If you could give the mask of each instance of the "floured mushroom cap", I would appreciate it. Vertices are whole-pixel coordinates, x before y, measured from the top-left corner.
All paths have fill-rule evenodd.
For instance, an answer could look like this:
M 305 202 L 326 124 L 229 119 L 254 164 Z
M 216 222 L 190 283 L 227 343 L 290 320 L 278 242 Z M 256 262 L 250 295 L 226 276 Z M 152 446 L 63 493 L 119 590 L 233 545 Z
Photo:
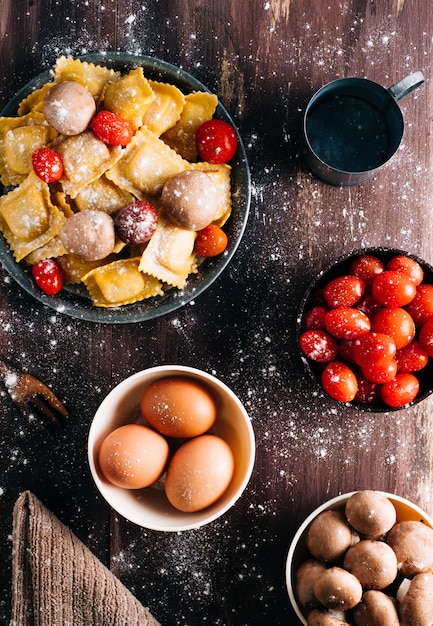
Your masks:
M 396 524 L 390 532 L 387 538 L 387 543 L 391 546 L 397 557 L 399 572 L 406 577 L 411 577 L 418 573 L 429 572 L 433 572 L 433 529 L 421 522 L 408 520 Z
M 313 587 L 313 593 L 322 605 L 329 609 L 341 610 L 345 611 L 354 607 L 360 602 L 362 595 L 362 586 L 356 577 L 349 572 L 339 567 L 332 567 L 325 570 L 318 575 Z
M 209 175 L 202 171 L 194 170 L 186 170 L 168 180 L 165 184 L 162 191 L 161 200 L 165 213 L 169 219 L 182 228 L 197 231 L 202 229 L 208 225 L 214 220 L 220 209 L 220 195 L 218 189 Z
M 311 524 L 307 532 L 306 539 L 307 546 L 310 552 L 316 559 L 326 562 L 331 562 L 343 556 L 347 549 L 360 539 L 356 534 L 349 526 L 344 516 L 340 511 L 332 510 L 328 510 L 323 512 L 316 517 Z
M 356 606 L 352 613 L 352 617 L 356 626 L 368 626 L 372 624 L 379 626 L 400 626 L 395 600 L 379 590 L 368 590 L 363 595 L 361 603 Z
M 348 523 L 359 532 L 369 538 L 379 538 L 386 534 L 393 526 L 396 520 L 396 511 L 394 506 L 388 498 L 381 494 L 372 490 L 365 490 L 356 492 L 346 502 L 345 513 Z
M 60 237 L 63 244 L 68 253 L 76 257 L 82 261 L 95 261 L 103 259 L 113 251 L 115 240 L 115 236 L 113 219 L 106 213 L 102 211 L 92 210 L 87 210 L 75 214 L 67 219 L 60 232 Z
M 62 81 L 51 88 L 45 97 L 43 105 L 43 113 L 49 125 L 63 135 L 76 135 L 84 131 L 89 126 L 90 122 L 96 111 L 96 107 L 94 99 L 90 92 L 81 84 L 73 81 Z

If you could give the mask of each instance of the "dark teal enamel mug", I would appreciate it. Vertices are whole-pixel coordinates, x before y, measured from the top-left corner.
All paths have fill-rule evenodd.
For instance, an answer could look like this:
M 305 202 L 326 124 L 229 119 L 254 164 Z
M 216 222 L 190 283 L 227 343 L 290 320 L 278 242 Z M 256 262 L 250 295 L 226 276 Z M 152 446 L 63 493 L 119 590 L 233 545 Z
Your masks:
M 308 104 L 304 114 L 301 138 L 301 153 L 305 162 L 312 174 L 325 182 L 335 186 L 352 186 L 361 184 L 376 175 L 381 168 L 388 162 L 398 149 L 404 133 L 404 120 L 398 101 L 418 87 L 425 81 L 422 72 L 415 72 L 387 89 L 368 79 L 353 77 L 338 79 L 329 83 L 316 92 Z

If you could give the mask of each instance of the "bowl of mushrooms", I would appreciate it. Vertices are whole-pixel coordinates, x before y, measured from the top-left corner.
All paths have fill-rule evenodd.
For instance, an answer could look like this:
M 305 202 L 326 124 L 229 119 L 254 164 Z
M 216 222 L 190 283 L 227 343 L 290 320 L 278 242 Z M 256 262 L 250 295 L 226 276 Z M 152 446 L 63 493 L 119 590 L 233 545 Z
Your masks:
M 397 495 L 373 490 L 363 490 L 344 494 L 327 501 L 310 514 L 296 532 L 289 549 L 286 564 L 286 583 L 291 605 L 303 626 L 339 626 L 345 623 L 355 626 L 367 626 L 371 624 L 383 624 L 387 626 L 398 626 L 405 624 L 430 625 L 433 612 L 432 598 L 433 580 L 433 520 L 415 504 Z

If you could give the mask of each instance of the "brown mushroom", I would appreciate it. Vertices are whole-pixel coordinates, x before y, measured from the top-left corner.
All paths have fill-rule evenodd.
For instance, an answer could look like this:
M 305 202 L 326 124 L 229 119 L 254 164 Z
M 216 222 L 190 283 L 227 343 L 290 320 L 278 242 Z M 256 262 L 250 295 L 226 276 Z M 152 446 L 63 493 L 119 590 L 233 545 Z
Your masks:
M 314 559 L 310 559 L 301 564 L 301 565 L 296 572 L 295 585 L 296 594 L 299 604 L 307 609 L 318 607 L 320 604 L 313 592 L 313 585 L 319 574 L 325 570 L 325 565 Z
M 342 557 L 348 548 L 359 540 L 359 536 L 350 528 L 342 512 L 335 510 L 328 510 L 321 513 L 315 518 L 309 527 L 306 536 L 306 544 L 311 554 L 317 559 L 324 562 L 332 562 Z
M 432 626 L 433 622 L 433 573 L 421 573 L 414 576 L 407 591 L 400 604 L 400 614 L 402 626 Z
M 315 609 L 308 615 L 307 622 L 308 626 L 340 626 L 348 622 L 341 620 L 333 615 L 322 609 Z
M 370 490 L 363 490 L 352 494 L 346 502 L 345 513 L 347 520 L 352 527 L 368 538 L 377 539 L 384 536 L 393 526 L 396 521 L 396 511 L 394 506 L 388 498 L 378 492 Z
M 113 220 L 107 213 L 97 210 L 88 210 L 76 213 L 69 217 L 63 225 L 60 233 L 60 237 L 66 251 L 82 261 L 93 261 L 100 260 L 108 256 L 113 250 L 115 242 L 115 233 Z
M 339 610 L 347 610 L 352 608 L 360 602 L 362 595 L 362 586 L 356 577 L 349 572 L 339 567 L 332 567 L 323 571 L 317 578 L 313 586 L 313 592 L 321 604 L 327 608 Z
M 63 135 L 77 135 L 85 130 L 89 125 L 96 110 L 95 100 L 90 92 L 82 84 L 72 81 L 63 81 L 56 84 L 50 89 L 45 97 L 43 104 L 43 113 L 49 125 Z
M 395 526 L 388 535 L 387 542 L 396 553 L 399 572 L 404 576 L 411 577 L 418 573 L 429 572 L 433 571 L 433 529 L 418 521 L 404 521 L 395 525 Z
M 361 603 L 353 609 L 352 616 L 355 626 L 386 626 L 400 626 L 400 623 L 396 607 L 395 601 L 384 593 L 377 590 L 368 590 L 363 595 Z
M 180 227 L 196 231 L 203 229 L 215 219 L 221 207 L 220 193 L 211 176 L 200 170 L 186 170 L 168 179 L 162 190 L 161 200 L 165 213 L 171 221 Z
M 378 590 L 383 589 L 390 585 L 395 579 L 398 573 L 397 566 L 397 558 L 392 548 L 384 542 L 367 539 L 360 542 L 348 550 L 344 558 L 343 566 L 355 576 L 360 582 L 364 589 L 374 589 Z

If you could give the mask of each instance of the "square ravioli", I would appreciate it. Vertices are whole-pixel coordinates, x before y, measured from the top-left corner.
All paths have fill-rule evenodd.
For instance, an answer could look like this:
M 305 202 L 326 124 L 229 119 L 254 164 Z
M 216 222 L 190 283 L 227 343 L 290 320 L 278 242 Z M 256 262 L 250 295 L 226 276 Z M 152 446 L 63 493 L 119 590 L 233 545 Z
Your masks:
M 33 112 L 21 117 L 0 117 L 0 180 L 4 186 L 20 185 L 32 170 L 32 155 L 35 150 L 48 144 L 57 137 L 57 132 L 48 126 L 42 113 Z
M 94 305 L 104 307 L 120 306 L 133 303 L 147 298 L 163 294 L 161 282 L 156 278 L 145 274 L 139 270 L 140 258 L 131 258 L 129 259 L 120 259 L 92 270 L 82 278 L 82 282 L 86 285 Z
M 148 80 L 143 73 L 143 68 L 138 67 L 117 81 L 108 85 L 104 91 L 102 102 L 102 107 L 117 114 L 130 123 L 131 127 L 136 130 L 142 126 L 143 122 L 143 117 L 156 96 L 153 91 Z
M 66 220 L 64 213 L 52 203 L 48 185 L 42 181 L 34 174 L 30 174 L 21 185 L 0 198 L 0 229 L 3 233 L 17 261 L 21 260 L 35 250 L 48 243 L 51 239 L 59 234 L 62 226 Z
M 174 225 L 160 217 L 156 231 L 143 252 L 138 268 L 143 272 L 151 275 L 172 286 L 182 288 L 185 284 L 188 275 L 197 271 L 197 260 L 194 251 L 194 246 L 196 235 L 194 231 L 184 229 Z
M 106 176 L 121 188 L 129 192 L 139 199 L 143 199 L 146 195 L 155 196 L 159 195 L 165 182 L 171 177 L 185 170 L 190 168 L 190 164 L 186 161 L 147 128 L 143 126 L 135 135 L 123 152 L 122 158 L 117 161 L 115 165 L 106 172 Z
M 88 185 L 98 179 L 122 157 L 122 149 L 118 147 L 111 148 L 101 141 L 90 131 L 86 131 L 80 134 L 60 139 L 52 145 L 54 150 L 62 157 L 64 172 L 61 182 L 64 191 L 73 199 Z

